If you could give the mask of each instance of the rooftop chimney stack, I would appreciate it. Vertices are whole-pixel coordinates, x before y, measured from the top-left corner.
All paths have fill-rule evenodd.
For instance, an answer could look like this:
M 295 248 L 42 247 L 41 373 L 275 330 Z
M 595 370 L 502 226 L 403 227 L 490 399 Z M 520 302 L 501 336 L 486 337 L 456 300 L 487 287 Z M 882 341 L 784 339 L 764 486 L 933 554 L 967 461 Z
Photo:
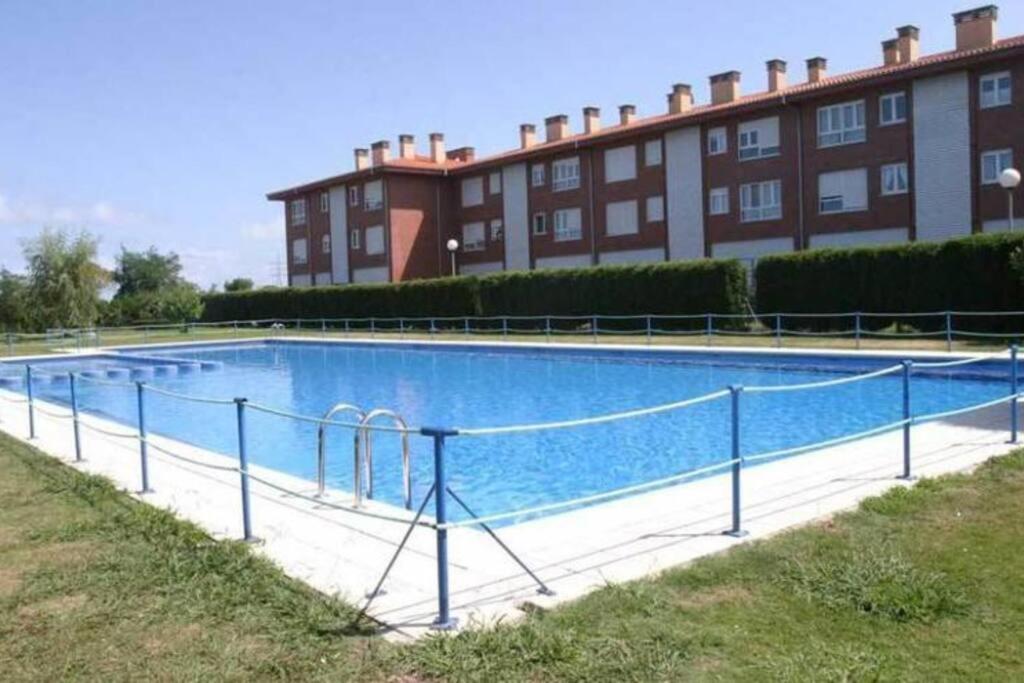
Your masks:
M 890 66 L 899 64 L 900 59 L 897 39 L 891 39 L 883 41 L 882 40 L 883 62 L 885 66 Z
M 527 149 L 533 147 L 536 143 L 536 128 L 534 124 L 525 123 L 520 125 L 520 149 Z
M 474 161 L 475 157 L 475 148 L 470 146 L 466 146 L 451 150 L 446 154 L 446 158 L 453 161 L 467 163 Z
M 372 143 L 371 147 L 373 167 L 380 166 L 386 163 L 390 160 L 390 143 L 386 139 Z
M 722 104 L 735 101 L 739 98 L 740 90 L 740 72 L 736 71 L 730 71 L 719 74 L 711 75 L 710 80 L 712 105 Z
M 409 134 L 401 134 L 399 137 L 399 154 L 401 159 L 415 159 L 415 139 L 413 135 Z
M 596 133 L 601 129 L 600 110 L 598 107 L 593 106 L 583 107 L 584 134 L 589 134 Z
M 807 70 L 807 79 L 809 83 L 817 83 L 823 80 L 827 74 L 827 60 L 822 57 L 815 57 L 806 60 Z
M 787 65 L 785 61 L 780 59 L 773 59 L 766 62 L 768 81 L 768 88 L 769 92 L 776 92 L 787 87 L 787 78 L 786 73 L 787 69 Z
M 431 161 L 436 164 L 443 164 L 446 159 L 444 137 L 443 133 L 435 133 L 437 132 L 429 134 L 430 146 L 430 153 Z
M 619 105 L 619 115 L 620 125 L 628 125 L 633 123 L 636 119 L 636 109 L 635 105 L 629 104 Z
M 987 5 L 981 7 L 956 13 L 953 16 L 956 32 L 956 50 L 966 50 L 992 46 L 996 40 L 997 30 L 998 9 L 997 5 Z
M 548 117 L 545 119 L 546 137 L 546 142 L 552 142 L 560 140 L 568 136 L 568 116 L 563 114 Z
M 918 59 L 919 55 L 919 28 L 912 25 L 897 27 L 897 47 L 899 55 L 899 62 L 902 64 L 910 63 Z
M 693 102 L 692 87 L 688 84 L 678 83 L 673 85 L 672 91 L 668 96 L 668 108 L 670 114 L 681 114 L 691 109 Z
M 365 148 L 354 148 L 355 169 L 358 171 L 369 168 L 369 150 Z

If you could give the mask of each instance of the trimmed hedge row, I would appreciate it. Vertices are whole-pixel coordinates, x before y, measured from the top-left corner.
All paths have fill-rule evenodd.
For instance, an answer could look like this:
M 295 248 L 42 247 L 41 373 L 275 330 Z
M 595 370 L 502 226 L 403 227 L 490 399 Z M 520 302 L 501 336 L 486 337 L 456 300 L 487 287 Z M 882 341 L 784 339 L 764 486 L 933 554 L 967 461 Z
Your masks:
M 244 292 L 206 295 L 203 321 L 219 321 L 276 318 L 322 318 L 535 315 L 567 316 L 596 314 L 615 315 L 658 313 L 666 314 L 743 313 L 747 295 L 746 276 L 743 266 L 735 260 L 704 260 L 695 262 L 596 267 L 504 273 L 482 276 L 465 276 L 413 281 L 404 283 L 296 288 L 269 288 Z
M 942 242 L 927 242 L 872 248 L 814 250 L 759 259 L 756 267 L 757 305 L 760 312 L 828 313 L 864 311 L 873 312 L 1008 311 L 1024 309 L 1024 291 L 1019 274 L 1012 268 L 1010 256 L 1013 250 L 1024 245 L 1024 235 L 995 234 L 974 236 Z M 868 316 L 862 320 L 865 329 L 879 329 L 897 324 L 927 331 L 945 328 L 945 316 L 918 317 Z M 1021 321 L 1002 316 L 960 317 L 953 323 L 956 329 L 997 331 L 1021 327 Z M 786 327 L 800 326 L 809 329 L 843 329 L 852 327 L 852 321 L 826 318 L 815 321 L 794 318 Z

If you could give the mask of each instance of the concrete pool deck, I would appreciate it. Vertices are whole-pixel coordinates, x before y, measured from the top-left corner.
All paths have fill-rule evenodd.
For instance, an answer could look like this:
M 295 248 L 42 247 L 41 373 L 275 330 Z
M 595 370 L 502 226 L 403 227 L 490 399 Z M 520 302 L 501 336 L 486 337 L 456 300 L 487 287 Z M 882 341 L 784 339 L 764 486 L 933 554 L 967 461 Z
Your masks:
M 485 533 L 475 528 L 456 528 L 448 532 L 452 610 L 461 627 L 490 624 L 522 615 L 524 602 L 545 608 L 579 597 L 608 583 L 640 578 L 704 556 L 851 508 L 862 499 L 908 483 L 897 478 L 902 464 L 902 432 L 897 431 L 744 469 L 743 478 L 743 527 L 750 535 L 739 540 L 721 533 L 730 526 L 730 479 L 727 473 L 499 529 L 498 534 L 556 594 L 538 595 L 534 581 Z M 139 442 L 97 433 L 84 425 L 131 435 L 132 430 L 93 416 L 83 416 L 81 435 L 84 462 L 75 464 L 71 420 L 42 413 L 69 414 L 68 409 L 37 400 L 37 439 L 28 441 L 27 405 L 8 401 L 19 395 L 0 390 L 0 428 L 83 471 L 104 475 L 136 497 L 194 522 L 218 538 L 242 537 L 239 479 L 233 458 L 153 435 L 150 443 L 196 461 L 177 460 L 151 447 L 149 469 L 153 492 L 139 495 Z M 254 533 L 262 542 L 254 547 L 288 574 L 358 606 L 377 582 L 408 525 L 361 516 L 288 495 L 259 482 L 252 481 L 252 517 Z M 912 428 L 914 475 L 929 476 L 969 470 L 989 458 L 1008 452 L 1010 407 L 1004 404 Z M 417 527 L 369 612 L 398 640 L 425 634 L 437 611 L 435 532 L 431 528 Z M 252 466 L 253 475 L 282 488 L 308 496 L 315 492 L 315 483 L 275 471 Z M 364 509 L 408 520 L 413 513 L 371 500 Z M 343 508 L 351 504 L 351 492 L 329 490 L 326 500 Z

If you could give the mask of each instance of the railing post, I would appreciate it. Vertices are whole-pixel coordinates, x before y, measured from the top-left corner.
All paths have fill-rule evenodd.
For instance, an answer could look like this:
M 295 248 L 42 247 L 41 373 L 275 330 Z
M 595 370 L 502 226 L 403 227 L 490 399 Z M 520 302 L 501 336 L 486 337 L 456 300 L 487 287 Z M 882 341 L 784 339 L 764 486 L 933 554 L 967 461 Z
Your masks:
M 245 421 L 245 406 L 248 399 L 242 398 L 235 398 L 237 417 L 238 453 L 240 480 L 243 528 L 243 541 L 254 541 L 251 524 L 248 465 L 246 442 Z
M 429 329 L 428 334 L 431 335 L 435 334 L 436 332 L 435 320 L 432 317 L 429 322 L 430 326 Z
M 1019 419 L 1018 408 L 1018 395 L 1019 391 L 1018 370 L 1018 344 L 1012 344 L 1010 348 L 1011 374 L 1010 374 L 1011 392 L 1013 396 L 1010 403 L 1011 409 L 1011 434 L 1010 443 L 1018 443 L 1018 423 Z
M 370 321 L 370 328 L 371 338 L 375 338 L 375 318 L 371 316 Z
M 910 392 L 911 386 L 911 374 L 913 363 L 910 359 L 902 362 L 903 367 L 902 380 L 902 411 L 904 423 L 903 430 L 903 468 L 902 479 L 911 479 L 911 396 Z
M 137 393 L 138 427 L 140 450 L 141 493 L 150 493 L 152 490 L 149 485 L 147 432 L 145 419 L 144 398 L 144 384 L 136 381 Z
M 29 428 L 29 439 L 36 439 L 34 407 L 33 384 L 31 366 L 26 364 L 26 388 Z
M 857 311 L 859 312 L 855 312 L 855 347 L 858 351 L 861 347 L 861 312 Z
M 950 311 L 946 311 L 945 316 L 945 326 L 946 340 L 947 352 L 951 352 L 953 343 L 952 332 L 952 315 Z
M 399 329 L 400 334 L 400 338 L 404 337 L 405 331 L 405 327 L 404 318 L 400 318 L 399 321 L 400 328 Z
M 464 318 L 464 336 L 468 336 L 470 332 L 470 323 L 469 318 L 468 316 Z
M 236 339 L 238 335 L 238 322 L 234 320 L 233 325 L 233 335 Z
M 344 332 L 346 336 L 349 334 L 350 330 L 350 322 L 348 318 L 344 319 Z
M 502 318 L 502 335 L 503 339 L 507 339 L 508 331 L 508 319 L 505 315 Z
M 550 343 L 551 331 L 551 320 L 550 316 L 545 316 L 545 330 L 546 340 Z
M 597 341 L 598 327 L 597 316 L 593 315 L 591 321 L 592 340 L 596 345 Z
M 424 428 L 420 431 L 424 436 L 432 437 L 434 442 L 435 499 L 435 509 L 437 556 L 438 601 L 438 614 L 431 627 L 438 630 L 451 630 L 457 627 L 457 620 L 450 615 L 448 564 L 447 529 L 444 527 L 447 522 L 446 507 L 447 487 L 445 469 L 445 440 L 447 436 L 455 436 L 459 432 L 450 429 Z
M 727 534 L 736 537 L 744 536 L 748 533 L 741 528 L 741 479 L 742 465 L 740 436 L 741 432 L 740 417 L 740 397 L 744 387 L 740 385 L 731 385 L 729 388 L 731 400 L 731 459 L 733 460 L 731 482 L 732 506 L 732 520 L 731 527 Z
M 706 330 L 707 346 L 711 346 L 711 342 L 713 333 L 713 314 L 709 313 L 706 316 Z
M 775 337 L 776 347 L 779 348 L 781 347 L 781 315 L 776 313 L 775 318 Z
M 69 372 L 70 401 L 72 412 L 73 430 L 75 453 L 75 462 L 82 462 L 80 435 L 79 410 L 77 396 L 76 378 L 74 372 Z
M 321 318 L 321 336 L 326 336 L 326 320 L 323 318 Z
M 646 341 L 649 346 L 652 342 L 652 320 L 650 315 L 646 315 Z

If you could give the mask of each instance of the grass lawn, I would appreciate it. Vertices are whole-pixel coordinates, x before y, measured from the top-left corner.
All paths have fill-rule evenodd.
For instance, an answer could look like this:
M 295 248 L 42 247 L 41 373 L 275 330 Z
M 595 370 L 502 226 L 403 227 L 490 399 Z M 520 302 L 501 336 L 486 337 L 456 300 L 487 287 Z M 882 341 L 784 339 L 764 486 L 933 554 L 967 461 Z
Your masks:
M 398 646 L 369 635 L 366 624 L 354 623 L 352 609 L 292 582 L 237 542 L 213 542 L 193 527 L 123 496 L 102 480 L 80 474 L 0 434 L 0 669 L 5 680 L 113 679 L 202 680 L 242 679 L 339 680 L 611 681 L 690 680 L 1011 680 L 1024 678 L 1024 593 L 1020 586 L 1024 570 L 1024 450 L 986 465 L 973 474 L 927 481 L 865 502 L 858 511 L 734 550 L 651 580 L 607 587 L 561 609 L 531 614 L 523 623 Z

